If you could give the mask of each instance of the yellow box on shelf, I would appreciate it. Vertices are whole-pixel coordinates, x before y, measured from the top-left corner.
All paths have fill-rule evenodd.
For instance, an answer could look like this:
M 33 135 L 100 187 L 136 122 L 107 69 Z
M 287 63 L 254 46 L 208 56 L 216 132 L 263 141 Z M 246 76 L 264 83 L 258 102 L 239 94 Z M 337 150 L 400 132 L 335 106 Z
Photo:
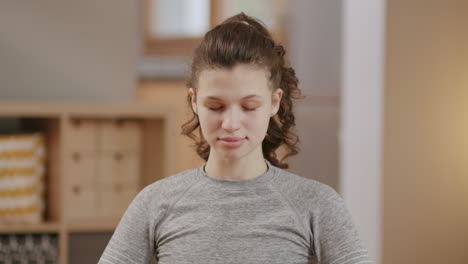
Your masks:
M 45 208 L 44 191 L 45 165 L 46 152 L 45 147 L 44 136 L 38 132 L 33 134 L 0 135 L 0 225 L 11 224 L 37 224 L 42 222 Z

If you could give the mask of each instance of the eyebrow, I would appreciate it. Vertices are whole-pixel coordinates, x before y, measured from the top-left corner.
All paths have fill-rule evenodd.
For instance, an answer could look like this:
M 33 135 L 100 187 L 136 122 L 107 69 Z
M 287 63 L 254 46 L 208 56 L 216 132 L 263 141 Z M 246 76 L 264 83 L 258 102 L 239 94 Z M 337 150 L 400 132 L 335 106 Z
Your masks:
M 253 98 L 260 98 L 260 96 L 255 94 L 250 94 L 252 95 L 248 95 L 240 99 L 243 100 Z M 207 96 L 206 99 L 215 100 L 221 100 L 223 99 L 213 96 Z

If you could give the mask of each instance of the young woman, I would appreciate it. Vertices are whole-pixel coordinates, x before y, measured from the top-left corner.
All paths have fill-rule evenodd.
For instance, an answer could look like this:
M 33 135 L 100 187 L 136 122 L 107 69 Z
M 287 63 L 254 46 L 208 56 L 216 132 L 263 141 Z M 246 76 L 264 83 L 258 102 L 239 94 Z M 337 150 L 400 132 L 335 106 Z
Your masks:
M 195 53 L 192 64 L 192 70 L 188 85 L 188 102 L 195 116 L 183 126 L 183 134 L 195 139 L 197 153 L 206 161 L 205 165 L 158 181 L 144 188 L 132 202 L 119 224 L 101 258 L 100 263 L 149 263 L 151 258 L 160 263 L 237 263 L 297 263 L 362 264 L 371 262 L 359 238 L 350 216 L 340 196 L 331 188 L 313 180 L 295 175 L 284 170 L 288 165 L 276 155 L 277 148 L 283 145 L 283 155 L 289 156 L 297 153 L 297 137 L 291 130 L 295 124 L 292 100 L 300 96 L 297 79 L 293 69 L 285 65 L 285 49 L 273 40 L 270 34 L 258 20 L 241 13 L 228 19 L 207 33 Z

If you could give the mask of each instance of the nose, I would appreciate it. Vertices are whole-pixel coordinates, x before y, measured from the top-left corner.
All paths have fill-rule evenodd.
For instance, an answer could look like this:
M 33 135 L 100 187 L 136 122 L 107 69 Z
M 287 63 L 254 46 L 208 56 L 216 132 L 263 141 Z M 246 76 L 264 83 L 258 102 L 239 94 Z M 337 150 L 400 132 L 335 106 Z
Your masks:
M 222 122 L 222 128 L 228 132 L 233 132 L 238 130 L 239 128 L 240 130 L 241 117 L 239 112 L 235 109 L 231 108 L 225 112 L 225 115 Z

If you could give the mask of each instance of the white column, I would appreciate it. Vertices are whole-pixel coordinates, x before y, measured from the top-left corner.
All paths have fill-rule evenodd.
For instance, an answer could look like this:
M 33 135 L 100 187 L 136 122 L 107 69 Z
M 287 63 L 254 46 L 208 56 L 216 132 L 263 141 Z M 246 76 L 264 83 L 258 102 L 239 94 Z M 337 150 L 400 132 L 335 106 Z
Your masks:
M 385 16 L 385 0 L 363 0 L 357 1 L 343 0 L 343 7 L 342 80 L 342 97 L 340 143 L 340 167 L 339 190 L 345 201 L 362 238 L 372 258 L 376 264 L 381 264 L 382 232 L 383 194 L 382 180 L 383 174 L 382 162 L 383 150 L 383 130 L 384 58 Z

